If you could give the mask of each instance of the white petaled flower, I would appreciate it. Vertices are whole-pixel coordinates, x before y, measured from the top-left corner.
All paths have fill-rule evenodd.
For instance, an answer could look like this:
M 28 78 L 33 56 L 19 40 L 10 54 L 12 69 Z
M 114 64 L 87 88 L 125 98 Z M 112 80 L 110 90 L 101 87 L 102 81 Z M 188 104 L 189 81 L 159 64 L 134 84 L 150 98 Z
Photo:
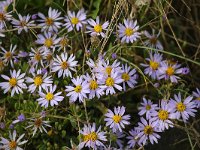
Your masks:
M 161 63 L 161 67 L 157 70 L 159 70 L 159 79 L 163 79 L 164 78 L 166 80 L 170 80 L 172 82 L 176 83 L 179 81 L 176 79 L 180 79 L 181 78 L 176 75 L 181 74 L 182 74 L 182 68 L 180 68 L 181 65 L 176 63 L 174 64 L 175 63 L 170 63 L 166 61 Z
M 45 15 L 41 13 L 38 13 L 38 15 L 41 19 L 37 21 L 42 22 L 38 25 L 42 27 L 42 32 L 46 30 L 49 32 L 58 32 L 58 29 L 61 27 L 62 23 L 60 22 L 58 22 L 64 18 L 59 16 L 61 15 L 61 12 L 57 11 L 59 10 L 53 9 L 50 7 L 48 11 L 48 17 L 45 17 Z
M 86 28 L 89 30 L 85 33 L 90 33 L 91 36 L 102 36 L 104 38 L 106 36 L 104 31 L 106 31 L 109 24 L 109 23 L 108 21 L 104 22 L 106 23 L 100 24 L 99 16 L 98 15 L 95 22 L 93 19 L 89 19 L 88 22 L 89 24 Z
M 111 95 L 116 93 L 115 90 L 115 88 L 119 90 L 120 91 L 122 91 L 122 88 L 119 84 L 123 82 L 123 80 L 119 74 L 119 73 L 114 70 L 112 70 L 110 76 L 103 76 L 101 80 L 100 78 L 99 81 L 101 84 L 104 84 L 99 87 L 103 89 L 106 91 L 106 95 L 108 95 L 110 93 Z
M 154 113 L 156 113 L 157 108 L 158 110 L 158 105 L 157 104 L 153 104 L 151 100 L 147 100 L 146 98 L 143 98 L 143 102 L 142 102 L 140 107 L 137 109 L 139 109 L 139 113 L 137 113 L 141 116 L 145 114 L 146 116 L 146 118 L 147 120 L 151 118 L 151 114 Z
M 128 67 L 127 64 L 126 65 L 122 65 L 122 70 L 121 77 L 124 81 L 123 82 L 123 89 L 125 92 L 126 88 L 126 82 L 130 88 L 134 88 L 135 84 L 137 84 L 136 78 L 137 79 L 136 69 L 132 69 L 132 71 L 129 65 Z
M 66 51 L 66 47 L 69 46 L 69 38 L 68 40 L 67 36 L 62 36 L 64 37 L 61 37 L 59 42 L 55 47 L 59 48 L 58 49 L 57 51 L 63 50 L 65 52 Z
M 16 60 L 16 51 L 17 45 L 14 45 L 14 47 L 11 43 L 9 51 L 6 50 L 2 47 L 0 47 L 2 51 L 3 52 L 0 52 L 2 55 L 3 53 L 3 58 L 2 56 L 3 61 L 7 64 L 10 63 L 11 67 L 14 68 L 14 62 L 13 62 L 15 58 Z
M 120 23 L 118 26 L 118 30 L 119 38 L 120 38 L 122 43 L 126 42 L 127 43 L 131 43 L 129 42 L 133 43 L 135 41 L 139 38 L 140 38 L 140 33 L 138 32 L 139 26 L 137 26 L 137 20 L 133 22 L 133 20 L 125 19 L 124 20 L 124 25 Z
M 10 20 L 11 20 L 12 17 L 11 12 L 8 12 L 3 9 L 1 5 L 0 8 L 0 29 L 4 29 L 2 28 L 6 27 L 6 22 Z
M 13 3 L 13 0 L 3 0 L 5 1 L 0 1 L 0 7 L 3 11 L 7 12 L 7 10 L 9 6 L 9 5 Z
M 85 147 L 91 148 L 97 150 L 99 146 L 105 147 L 103 143 L 101 142 L 107 141 L 106 136 L 105 137 L 106 132 L 102 132 L 101 129 L 101 127 L 98 128 L 96 132 L 96 125 L 94 122 L 91 126 L 90 123 L 87 127 L 87 125 L 84 125 L 83 129 L 80 131 L 80 135 L 81 134 L 83 138 L 82 140 L 83 140 L 78 146 L 79 149 L 83 149 L 81 148 Z
M 169 104 L 174 108 L 176 119 L 178 119 L 182 118 L 182 119 L 185 123 L 189 118 L 190 116 L 195 117 L 195 112 L 197 112 L 196 107 L 195 101 L 194 103 L 193 101 L 193 97 L 191 96 L 189 96 L 183 100 L 182 101 L 181 94 L 179 93 L 176 95 L 174 95 L 174 99 L 171 98 Z
M 131 123 L 127 120 L 130 120 L 130 115 L 124 115 L 125 111 L 125 107 L 123 105 L 122 107 L 118 106 L 119 107 L 114 107 L 114 114 L 109 108 L 108 111 L 105 115 L 106 118 L 103 120 L 106 122 L 106 126 L 110 126 L 110 127 L 114 133 L 118 131 L 122 132 L 122 128 L 126 128 L 125 127 L 124 125 L 128 125 Z
M 33 137 L 35 135 L 38 130 L 40 130 L 40 131 L 42 134 L 44 130 L 45 133 L 47 133 L 47 129 L 46 131 L 45 127 L 51 127 L 51 125 L 49 125 L 49 122 L 51 121 L 44 121 L 42 117 L 38 117 L 34 118 L 30 119 L 31 120 L 27 123 L 29 124 L 26 128 L 26 129 L 31 128 L 32 128 L 33 133 Z
M 84 9 L 82 9 L 78 11 L 76 15 L 75 12 L 68 11 L 67 16 L 66 15 L 64 20 L 66 23 L 62 26 L 65 26 L 68 30 L 68 32 L 73 31 L 71 30 L 76 29 L 78 31 L 83 28 L 83 25 L 87 23 L 86 18 L 86 13 Z
M 32 93 L 37 89 L 37 90 L 42 91 L 42 89 L 46 89 L 45 88 L 52 85 L 53 81 L 52 82 L 52 78 L 50 75 L 49 77 L 47 72 L 44 74 L 42 74 L 42 70 L 40 69 L 38 69 L 36 73 L 34 71 L 32 74 L 33 78 L 29 77 L 26 78 L 26 82 L 30 84 L 28 88 L 28 91 Z
M 161 138 L 159 137 L 161 136 L 156 133 L 161 131 L 157 130 L 157 124 L 154 124 L 150 121 L 145 120 L 142 116 L 141 120 L 142 121 L 137 124 L 140 126 L 136 127 L 136 131 L 137 129 L 138 131 L 139 132 L 137 136 L 138 138 L 138 143 L 140 146 L 145 145 L 146 145 L 147 140 L 149 140 L 151 144 L 158 143 L 158 140 L 157 139 Z
M 45 88 L 45 92 L 39 92 L 40 98 L 37 99 L 37 100 L 40 105 L 45 107 L 46 109 L 50 104 L 51 106 L 58 105 L 58 102 L 62 101 L 64 98 L 65 97 L 61 96 L 62 92 L 55 93 L 57 86 L 55 85 L 53 86 L 47 87 Z
M 18 16 L 19 20 L 14 19 L 12 20 L 12 24 L 15 26 L 13 27 L 18 29 L 18 34 L 19 34 L 23 31 L 21 30 L 25 30 L 25 32 L 28 32 L 28 30 L 30 27 L 34 27 L 35 25 L 33 19 L 31 22 L 30 20 L 31 16 L 29 14 L 25 16 L 21 16 L 21 14 L 18 14 Z
M 88 82 L 90 91 L 89 95 L 89 99 L 91 99 L 95 97 L 96 95 L 99 99 L 101 95 L 102 96 L 104 93 L 103 89 L 99 87 L 100 83 L 99 84 L 99 80 L 96 79 L 94 75 L 91 76 L 87 73 L 84 77 L 84 79 Z
M 96 76 L 96 73 L 101 73 L 102 69 L 103 69 L 102 66 L 103 61 L 102 61 L 98 59 L 97 62 L 93 61 L 90 57 L 86 62 L 87 64 L 90 68 L 92 73 L 94 73 Z
M 72 53 L 68 58 L 68 53 L 64 52 L 66 53 L 62 53 L 61 56 L 58 56 L 57 54 L 56 59 L 55 57 L 52 65 L 52 72 L 58 72 L 58 77 L 60 78 L 62 75 L 64 79 L 64 77 L 70 77 L 72 78 L 71 70 L 72 71 L 76 72 L 75 66 L 76 68 L 78 61 L 75 61 L 75 57 Z
M 162 45 L 158 39 L 158 38 L 160 34 L 160 30 L 159 32 L 156 36 L 155 31 L 153 28 L 153 32 L 151 36 L 151 33 L 150 35 L 148 31 L 144 31 L 144 35 L 148 38 L 144 43 L 145 47 L 146 46 L 160 50 L 163 50 L 163 46 Z
M 150 52 L 150 58 L 148 58 L 144 59 L 148 61 L 148 64 L 142 64 L 140 65 L 146 67 L 144 71 L 145 74 L 148 75 L 153 79 L 159 79 L 160 72 L 159 71 L 159 66 L 160 68 L 162 61 L 163 63 L 162 58 L 162 54 L 156 53 L 154 53 L 154 54 Z
M 138 135 L 139 131 L 135 129 L 133 131 L 133 128 L 130 132 L 129 130 L 129 134 L 131 135 L 127 136 L 128 141 L 129 139 L 128 144 L 128 148 L 134 148 L 138 141 Z
M 161 105 L 158 111 L 154 112 L 152 112 L 152 118 L 149 120 L 154 123 L 153 124 L 153 125 L 157 125 L 160 131 L 165 131 L 163 130 L 170 128 L 168 127 L 173 127 L 174 124 L 173 123 L 171 120 L 176 118 L 176 116 L 175 116 L 173 107 L 166 102 L 166 100 L 161 100 Z
M 72 78 L 72 80 L 71 80 L 74 86 L 66 86 L 66 90 L 65 90 L 67 93 L 66 97 L 67 96 L 71 98 L 69 98 L 70 102 L 74 103 L 72 102 L 75 102 L 78 98 L 79 102 L 84 102 L 84 99 L 88 98 L 87 97 L 86 93 L 87 94 L 90 93 L 89 86 L 88 82 L 85 80 L 83 80 L 83 76 L 78 77 L 80 76 L 76 77 L 78 78 Z
M 43 48 L 39 48 L 37 49 L 31 48 L 31 52 L 29 53 L 31 64 L 32 62 L 31 66 L 37 68 L 39 64 L 40 65 L 43 67 L 45 65 L 43 64 L 45 52 Z
M 196 102 L 196 107 L 199 108 L 200 108 L 200 91 L 197 87 L 196 90 L 197 91 L 193 91 L 193 95 L 195 98 L 194 99 L 195 104 Z
M 56 47 L 54 46 L 59 43 L 60 39 L 61 38 L 57 38 L 57 34 L 53 34 L 50 32 L 44 32 L 44 35 L 41 34 L 37 35 L 37 40 L 35 42 L 38 44 L 42 45 L 47 49 Z
M 17 138 L 17 134 L 15 129 L 11 135 L 11 132 L 9 132 L 9 139 L 8 139 L 1 137 L 1 142 L 0 140 L 1 146 L 0 144 L 0 149 L 11 150 L 23 150 L 21 147 L 22 145 L 28 142 L 28 140 L 21 141 L 22 139 L 25 135 L 26 134 L 23 134 Z
M 10 76 L 12 77 L 9 77 L 5 75 L 2 75 L 0 76 L 9 82 L 1 82 L 0 85 L 1 88 L 4 89 L 4 93 L 7 93 L 10 89 L 11 91 L 11 95 L 12 97 L 15 93 L 20 94 L 18 93 L 23 93 L 23 90 L 21 89 L 26 89 L 27 87 L 25 83 L 24 82 L 25 73 L 20 74 L 21 72 L 21 70 L 16 71 L 16 70 L 11 71 L 10 69 Z

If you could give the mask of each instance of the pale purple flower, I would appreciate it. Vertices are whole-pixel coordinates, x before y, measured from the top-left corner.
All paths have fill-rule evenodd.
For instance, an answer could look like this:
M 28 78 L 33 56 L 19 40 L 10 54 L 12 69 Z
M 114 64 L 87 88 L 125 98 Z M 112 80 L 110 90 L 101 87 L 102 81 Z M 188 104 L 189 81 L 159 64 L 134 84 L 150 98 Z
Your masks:
M 120 38 L 122 43 L 126 42 L 127 43 L 132 43 L 138 39 L 139 37 L 140 39 L 140 33 L 138 32 L 139 26 L 137 26 L 137 20 L 135 21 L 127 19 L 124 19 L 124 25 L 120 23 L 118 26 L 118 30 L 119 38 Z
M 195 98 L 194 99 L 195 104 L 196 102 L 196 107 L 199 108 L 200 108 L 200 91 L 197 87 L 196 90 L 197 91 L 193 91 L 193 95 Z
M 195 102 L 191 101 L 193 100 L 193 97 L 192 96 L 188 96 L 188 97 L 182 100 L 181 95 L 179 92 L 176 96 L 175 94 L 173 100 L 171 97 L 169 104 L 170 106 L 171 104 L 171 108 L 172 106 L 175 112 L 176 119 L 182 119 L 185 123 L 189 118 L 190 116 L 195 117 L 195 112 L 197 112 L 197 110 L 193 108 L 196 108 L 196 106 Z
M 115 134 L 118 131 L 122 132 L 122 128 L 126 128 L 125 127 L 124 125 L 128 125 L 131 123 L 127 120 L 130 120 L 130 115 L 124 115 L 125 111 L 125 107 L 123 105 L 122 107 L 118 106 L 119 107 L 114 107 L 114 114 L 109 108 L 106 114 L 105 115 L 106 118 L 103 120 L 106 122 L 106 126 L 110 126 L 110 127 Z
M 127 144 L 128 144 L 128 148 L 134 148 L 138 141 L 138 136 L 139 130 L 133 129 L 130 131 L 129 132 L 130 135 L 126 138 L 129 140 Z
M 183 67 L 182 70 L 182 74 L 187 75 L 190 71 L 191 70 L 187 67 Z

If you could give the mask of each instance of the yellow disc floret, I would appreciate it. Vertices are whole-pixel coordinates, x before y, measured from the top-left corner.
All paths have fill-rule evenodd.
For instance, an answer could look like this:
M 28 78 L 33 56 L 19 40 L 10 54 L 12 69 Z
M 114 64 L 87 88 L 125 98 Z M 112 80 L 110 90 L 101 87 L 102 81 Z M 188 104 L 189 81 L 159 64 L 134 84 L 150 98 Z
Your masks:
M 175 71 L 173 67 L 168 67 L 166 71 L 166 74 L 170 76 L 174 74 L 174 70 Z
M 108 77 L 106 80 L 106 86 L 113 86 L 114 84 L 114 79 L 112 77 Z
M 91 80 L 90 83 L 89 88 L 92 90 L 96 90 L 98 87 L 98 85 L 96 81 L 95 80 Z
M 11 78 L 9 81 L 10 86 L 14 87 L 15 86 L 17 85 L 17 79 L 15 78 Z
M 153 133 L 153 128 L 149 125 L 147 125 L 146 127 L 145 125 L 144 132 L 146 135 L 149 135 Z
M 40 86 L 41 85 L 43 81 L 41 76 L 37 76 L 34 78 L 34 82 L 35 86 Z
M 154 70 L 157 70 L 159 66 L 159 63 L 154 61 L 150 61 L 150 65 L 149 63 L 150 67 Z
M 48 92 L 45 97 L 48 101 L 51 101 L 54 97 L 54 95 L 52 93 Z
M 132 28 L 126 28 L 125 31 L 125 35 L 128 36 L 129 36 L 133 35 L 134 31 Z
M 151 109 L 151 105 L 146 105 L 146 110 L 150 110 Z
M 53 23 L 54 22 L 52 18 L 46 18 L 45 23 L 49 26 L 51 26 Z
M 18 146 L 17 145 L 16 141 L 10 141 L 9 143 L 9 147 L 10 149 L 14 149 Z
M 64 70 L 68 68 L 68 63 L 65 61 L 61 63 L 61 68 Z
M 71 23 L 75 25 L 78 24 L 79 20 L 78 18 L 74 17 L 71 19 Z
M 163 121 L 168 119 L 169 113 L 165 110 L 159 110 L 158 114 L 158 118 L 161 120 L 163 120 Z
M 122 119 L 122 116 L 118 115 L 114 115 L 112 118 L 115 123 L 119 123 Z
M 185 111 L 186 107 L 182 102 L 178 102 L 180 103 L 177 103 L 176 107 L 179 112 L 181 112 Z
M 77 85 L 74 89 L 74 90 L 76 93 L 80 93 L 82 90 L 82 86 L 81 85 Z
M 47 38 L 45 41 L 44 45 L 49 48 L 53 45 L 53 41 L 52 38 Z
M 122 79 L 124 79 L 124 81 L 129 81 L 130 77 L 128 73 L 123 73 L 122 75 Z
M 98 24 L 94 26 L 94 31 L 98 33 L 102 32 L 102 26 L 99 24 Z

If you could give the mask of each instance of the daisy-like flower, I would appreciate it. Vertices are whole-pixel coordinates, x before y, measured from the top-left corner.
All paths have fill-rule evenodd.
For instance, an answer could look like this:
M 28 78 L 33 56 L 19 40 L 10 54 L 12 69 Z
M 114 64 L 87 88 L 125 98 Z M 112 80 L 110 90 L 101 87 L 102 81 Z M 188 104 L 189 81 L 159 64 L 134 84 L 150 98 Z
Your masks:
M 129 43 L 131 42 L 132 43 L 138 39 L 139 37 L 140 39 L 140 33 L 138 32 L 139 26 L 137 26 L 137 20 L 133 22 L 133 20 L 125 19 L 124 20 L 124 25 L 120 23 L 118 27 L 118 30 L 119 38 L 121 38 L 121 42 L 124 43 L 124 42 Z
M 18 29 L 18 34 L 20 34 L 22 30 L 25 30 L 25 32 L 28 32 L 28 29 L 31 27 L 35 26 L 33 19 L 31 22 L 30 20 L 31 16 L 29 14 L 25 16 L 21 16 L 21 14 L 18 14 L 18 16 L 19 20 L 14 19 L 12 20 L 12 24 L 15 26 L 13 27 Z
M 49 121 L 45 121 L 44 122 L 43 117 L 38 117 L 34 118 L 30 119 L 31 120 L 27 123 L 30 125 L 25 128 L 27 129 L 32 127 L 33 135 L 34 136 L 39 129 L 42 134 L 44 130 L 45 133 L 47 133 L 47 129 L 46 131 L 45 127 L 52 127 L 49 125 Z
M 159 72 L 158 68 L 159 68 L 162 62 L 162 54 L 156 53 L 152 54 L 154 53 L 150 53 L 150 58 L 146 58 L 146 60 L 147 60 L 149 64 L 140 64 L 145 67 L 147 68 L 144 70 L 144 72 L 147 76 L 148 75 L 153 79 L 158 79 L 159 77 Z
M 71 98 L 69 98 L 70 102 L 75 102 L 78 98 L 79 102 L 84 102 L 84 99 L 88 97 L 87 96 L 86 94 L 90 93 L 89 86 L 88 82 L 85 80 L 83 80 L 83 76 L 78 77 L 80 76 L 76 77 L 78 78 L 72 78 L 72 80 L 71 80 L 74 85 L 75 86 L 66 86 L 66 90 L 65 90 L 67 93 L 66 97 L 67 96 Z
M 89 26 L 85 27 L 90 31 L 85 32 L 88 33 L 90 33 L 91 36 L 102 36 L 104 38 L 106 36 L 104 32 L 105 31 L 106 31 L 109 24 L 109 23 L 108 21 L 104 22 L 106 23 L 100 24 L 99 16 L 98 15 L 95 22 L 93 19 L 90 19 L 88 20 Z
M 97 81 L 94 75 L 92 75 L 92 77 L 87 73 L 84 77 L 84 79 L 88 82 L 90 91 L 89 95 L 89 99 L 91 99 L 95 97 L 96 95 L 99 99 L 100 97 L 100 95 L 101 97 L 104 93 L 103 89 L 99 87 L 100 84 L 98 79 Z
M 84 9 L 83 8 L 76 13 L 78 14 L 75 14 L 75 12 L 68 11 L 67 16 L 66 15 L 64 20 L 66 23 L 62 26 L 65 26 L 68 30 L 68 32 L 73 31 L 71 30 L 76 29 L 78 32 L 81 28 L 82 30 L 83 25 L 87 23 L 86 18 L 86 13 Z
M 65 52 L 66 51 L 66 47 L 69 46 L 69 38 L 68 40 L 67 36 L 63 36 L 62 38 L 61 36 L 59 43 L 54 47 L 58 47 L 58 50 L 57 51 L 63 50 Z
M 42 22 L 38 25 L 42 27 L 42 32 L 46 30 L 50 32 L 54 32 L 52 31 L 58 32 L 58 29 L 61 27 L 62 23 L 60 22 L 58 22 L 64 18 L 59 16 L 61 15 L 61 12 L 57 11 L 59 10 L 53 9 L 50 7 L 48 11 L 48 17 L 45 17 L 45 15 L 41 13 L 38 13 L 38 15 L 41 19 L 37 21 Z
M 122 132 L 122 128 L 126 128 L 125 127 L 124 125 L 128 125 L 131 123 L 127 120 L 130 120 L 130 115 L 124 115 L 125 111 L 125 107 L 123 105 L 122 107 L 118 106 L 119 107 L 114 107 L 114 114 L 109 108 L 108 111 L 105 115 L 107 117 L 104 119 L 106 122 L 106 126 L 110 126 L 110 127 L 115 134 L 118 131 Z
M 91 126 L 90 124 L 87 126 L 88 125 L 84 125 L 84 127 L 80 132 L 80 133 L 83 137 L 83 140 L 78 146 L 79 149 L 82 149 L 84 146 L 90 148 L 97 150 L 99 146 L 105 147 L 103 143 L 101 142 L 107 141 L 105 134 L 107 133 L 101 131 L 101 127 L 100 126 L 96 132 L 96 125 L 94 122 Z
M 57 34 L 53 34 L 50 32 L 44 32 L 44 35 L 41 34 L 37 35 L 37 40 L 35 42 L 38 44 L 42 45 L 47 49 L 56 47 L 54 46 L 59 43 L 60 39 L 61 38 L 57 38 Z
M 172 106 L 171 108 L 171 105 L 164 100 L 161 100 L 161 105 L 158 111 L 154 112 L 152 112 L 152 118 L 149 120 L 154 124 L 152 125 L 157 125 L 160 131 L 165 131 L 163 130 L 170 128 L 168 127 L 173 127 L 173 121 L 172 123 L 171 119 L 175 119 L 176 117 L 174 113 L 174 110 Z
M 176 64 L 172 63 L 166 61 L 161 63 L 161 67 L 157 70 L 159 70 L 159 79 L 163 79 L 164 78 L 165 80 L 169 80 L 169 78 L 171 82 L 177 83 L 179 81 L 176 79 L 180 79 L 181 78 L 177 76 L 177 74 L 181 74 L 182 72 L 182 68 L 179 67 L 182 65 L 175 63 Z
M 196 107 L 199 108 L 200 108 L 200 91 L 197 87 L 196 90 L 197 91 L 193 91 L 193 95 L 195 98 L 194 99 L 195 104 L 196 102 Z
M 103 84 L 102 86 L 101 84 L 100 88 L 104 89 L 106 91 L 106 95 L 108 95 L 110 93 L 111 95 L 116 93 L 114 88 L 119 89 L 117 90 L 122 91 L 122 88 L 119 84 L 123 82 L 124 81 L 119 74 L 119 73 L 114 70 L 112 70 L 110 76 L 106 75 L 108 76 L 103 76 L 102 79 L 99 79 L 99 82 Z
M 28 140 L 21 141 L 22 139 L 25 135 L 26 134 L 21 134 L 23 135 L 19 136 L 19 138 L 16 138 L 17 136 L 16 130 L 15 129 L 11 135 L 11 132 L 9 132 L 9 138 L 10 138 L 9 140 L 5 138 L 1 137 L 1 141 L 0 142 L 2 145 L 0 145 L 0 149 L 11 150 L 24 150 L 21 148 L 21 144 L 22 145 L 28 142 Z
M 0 7 L 0 29 L 4 29 L 2 28 L 6 27 L 6 22 L 10 20 L 11 20 L 12 17 L 11 12 L 9 12 L 5 11 L 3 7 L 1 5 Z
M 127 66 L 127 63 L 126 65 L 122 65 L 122 72 L 121 77 L 124 81 L 123 82 L 123 89 L 125 92 L 126 88 L 126 82 L 130 88 L 133 88 L 137 82 L 136 80 L 137 78 L 136 70 L 135 69 L 131 70 L 130 66 Z
M 7 10 L 9 6 L 13 1 L 14 0 L 3 0 L 5 1 L 1 1 L 0 4 L 0 8 L 6 12 L 7 12 Z
M 151 36 L 151 33 L 150 35 L 148 31 L 144 31 L 144 35 L 148 38 L 144 43 L 145 47 L 146 46 L 160 50 L 163 50 L 163 46 L 162 45 L 158 39 L 158 38 L 160 34 L 160 30 L 159 32 L 156 36 L 155 31 L 153 28 L 153 32 Z
M 91 72 L 95 74 L 96 76 L 96 73 L 100 72 L 101 69 L 102 71 L 102 65 L 103 61 L 99 60 L 95 61 L 90 58 L 86 61 L 86 62 L 89 67 L 91 68 Z
M 146 121 L 142 116 L 141 120 L 142 121 L 137 124 L 140 126 L 136 127 L 136 131 L 137 129 L 138 131 L 139 132 L 137 136 L 138 136 L 139 140 L 138 139 L 138 144 L 141 146 L 146 144 L 147 140 L 149 140 L 151 144 L 158 143 L 157 139 L 161 138 L 159 137 L 161 136 L 156 133 L 160 131 L 157 130 L 157 125 L 152 123 L 151 121 Z
M 114 135 L 114 140 L 119 148 L 122 149 L 123 149 L 124 145 L 123 147 L 123 139 L 125 136 L 126 135 L 122 132 L 119 132 L 119 131 L 115 133 L 114 133 L 113 137 Z
M 45 107 L 46 109 L 49 105 L 50 104 L 51 106 L 58 105 L 58 102 L 62 101 L 64 98 L 65 97 L 61 96 L 61 94 L 63 92 L 54 93 L 56 90 L 57 86 L 55 85 L 53 86 L 48 87 L 50 88 L 46 87 L 45 90 L 45 92 L 39 92 L 40 98 L 37 99 L 37 100 L 40 105 Z
M 65 76 L 66 77 L 70 77 L 72 78 L 71 70 L 75 72 L 76 72 L 75 66 L 76 68 L 78 61 L 75 61 L 75 57 L 72 53 L 68 58 L 68 53 L 64 52 L 66 53 L 62 53 L 61 56 L 59 56 L 57 55 L 55 59 L 54 57 L 54 61 L 52 65 L 52 72 L 58 72 L 58 77 L 60 78 L 62 75 L 64 79 Z
M 15 44 L 14 47 L 11 43 L 9 51 L 5 50 L 3 47 L 0 47 L 2 51 L 1 53 L 0 51 L 0 54 L 3 54 L 3 58 L 2 56 L 3 61 L 7 64 L 10 62 L 11 67 L 14 68 L 14 63 L 13 62 L 15 58 L 16 60 L 16 50 L 17 46 Z
M 158 105 L 157 104 L 153 104 L 151 100 L 147 100 L 144 96 L 143 98 L 143 102 L 142 102 L 140 107 L 137 109 L 139 109 L 139 113 L 137 113 L 141 116 L 145 114 L 146 114 L 146 118 L 147 120 L 151 118 L 151 113 L 156 113 L 157 108 L 158 110 Z
M 134 129 L 133 131 L 133 129 L 130 131 L 129 132 L 130 135 L 126 138 L 129 140 L 128 143 L 128 148 L 134 148 L 136 144 L 138 141 L 138 136 L 139 130 Z
M 43 61 L 45 53 L 44 49 L 43 48 L 39 48 L 37 49 L 31 48 L 31 52 L 29 53 L 31 64 L 32 62 L 31 67 L 33 67 L 37 68 L 39 64 L 40 65 L 43 67 L 44 66 Z
M 27 87 L 25 83 L 24 82 L 25 73 L 20 74 L 21 72 L 21 70 L 15 71 L 17 70 L 12 70 L 14 71 L 10 71 L 10 76 L 12 77 L 9 77 L 5 75 L 2 75 L 0 76 L 6 80 L 8 81 L 6 82 L 1 82 L 0 85 L 1 88 L 4 89 L 4 93 L 7 93 L 10 89 L 11 91 L 11 95 L 12 97 L 15 93 L 20 94 L 18 93 L 23 93 L 23 90 L 21 89 L 26 89 Z
M 170 100 L 169 104 L 174 108 L 176 119 L 178 119 L 182 118 L 185 123 L 189 118 L 190 116 L 195 117 L 195 112 L 197 112 L 196 107 L 195 101 L 194 103 L 193 100 L 192 102 L 193 98 L 192 96 L 189 96 L 183 100 L 182 101 L 181 94 L 179 93 L 176 95 L 174 95 L 174 99 L 170 99 Z
M 34 78 L 28 77 L 26 78 L 26 82 L 31 84 L 29 85 L 28 90 L 28 91 L 32 93 L 37 89 L 41 92 L 43 88 L 44 90 L 47 87 L 51 86 L 53 82 L 51 76 L 46 76 L 48 75 L 46 71 L 46 73 L 42 75 L 42 70 L 40 69 L 38 69 L 36 73 L 34 72 L 32 73 L 33 77 Z

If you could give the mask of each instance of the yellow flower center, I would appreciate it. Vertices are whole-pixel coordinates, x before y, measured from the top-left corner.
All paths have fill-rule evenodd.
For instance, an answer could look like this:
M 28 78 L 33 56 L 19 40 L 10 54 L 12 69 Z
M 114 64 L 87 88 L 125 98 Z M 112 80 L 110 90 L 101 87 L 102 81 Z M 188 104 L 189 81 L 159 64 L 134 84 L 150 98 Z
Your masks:
M 96 133 L 97 132 L 93 132 L 89 134 L 83 136 L 83 141 L 89 141 L 90 140 L 94 142 L 96 141 L 98 137 Z
M 61 63 L 61 68 L 64 70 L 68 68 L 68 63 L 65 61 Z
M 153 133 L 153 128 L 149 125 L 147 125 L 146 127 L 145 125 L 144 132 L 146 135 L 149 135 Z
M 54 20 L 51 18 L 46 18 L 45 23 L 49 26 L 51 26 L 53 24 Z
M 119 123 L 122 119 L 123 118 L 119 115 L 114 115 L 112 118 L 115 123 Z
M 78 18 L 74 17 L 71 19 L 71 23 L 75 25 L 78 24 L 79 20 Z
M 146 105 L 146 110 L 150 110 L 151 109 L 151 105 Z
M 125 35 L 128 36 L 129 36 L 133 35 L 134 31 L 132 28 L 126 28 L 125 31 Z
M 174 68 L 170 67 L 168 67 L 166 71 L 166 74 L 170 76 L 174 74 Z
M 46 38 L 44 45 L 49 48 L 53 45 L 53 41 L 52 38 L 48 38 L 47 40 Z
M 21 24 L 19 25 L 23 27 L 27 25 L 26 21 L 22 21 L 19 23 Z
M 163 121 L 168 119 L 169 113 L 167 111 L 163 110 L 159 110 L 158 114 L 158 118 L 161 120 L 163 120 Z
M 130 78 L 129 74 L 127 73 L 123 73 L 122 75 L 122 79 L 124 79 L 124 81 L 128 81 Z
M 80 93 L 82 89 L 82 86 L 81 85 L 77 85 L 74 89 L 74 90 L 76 93 Z
M 200 101 L 200 97 L 199 97 L 197 98 L 195 99 L 199 101 Z
M 106 80 L 106 86 L 113 86 L 114 84 L 114 79 L 110 77 L 109 76 Z
M 67 38 L 63 38 L 62 40 L 61 38 L 60 44 L 63 48 L 64 47 L 68 45 L 68 39 Z
M 36 59 L 34 60 L 40 61 L 41 59 L 41 55 L 38 53 L 36 53 L 34 57 Z
M 17 145 L 16 141 L 10 141 L 9 143 L 9 147 L 10 149 L 14 149 L 18 146 Z
M 48 54 L 46 57 L 46 58 L 48 61 L 52 60 L 53 56 L 52 58 L 52 54 Z
M 150 43 L 154 45 L 156 45 L 157 41 L 157 38 L 156 37 L 152 37 L 151 39 L 150 37 Z
M 94 26 L 94 31 L 98 33 L 102 32 L 102 26 L 99 24 L 98 24 Z
M 48 92 L 45 97 L 48 101 L 51 101 L 54 97 L 54 95 L 52 93 Z
M 2 13 L 0 13 L 0 19 L 1 21 L 5 20 L 4 14 Z
M 150 67 L 154 70 L 157 70 L 159 65 L 159 63 L 154 61 L 150 61 L 150 65 L 149 63 Z
M 11 78 L 9 81 L 10 86 L 14 87 L 15 86 L 17 85 L 17 79 L 15 78 Z
M 8 59 L 10 59 L 12 57 L 12 53 L 10 52 L 6 52 L 5 54 L 5 58 Z
M 34 80 L 34 84 L 37 86 L 40 86 L 41 85 L 43 81 L 41 76 L 36 76 Z
M 176 107 L 179 112 L 181 112 L 185 111 L 186 107 L 182 102 L 178 102 L 180 103 L 177 103 Z
M 89 88 L 92 90 L 96 90 L 98 87 L 98 85 L 96 81 L 95 80 L 91 80 L 90 83 Z
M 41 118 L 37 118 L 34 123 L 34 124 L 37 128 L 41 126 L 42 124 L 42 119 Z
M 108 75 L 110 76 L 111 74 L 112 68 L 113 67 L 109 66 L 105 68 L 107 69 L 105 70 Z

